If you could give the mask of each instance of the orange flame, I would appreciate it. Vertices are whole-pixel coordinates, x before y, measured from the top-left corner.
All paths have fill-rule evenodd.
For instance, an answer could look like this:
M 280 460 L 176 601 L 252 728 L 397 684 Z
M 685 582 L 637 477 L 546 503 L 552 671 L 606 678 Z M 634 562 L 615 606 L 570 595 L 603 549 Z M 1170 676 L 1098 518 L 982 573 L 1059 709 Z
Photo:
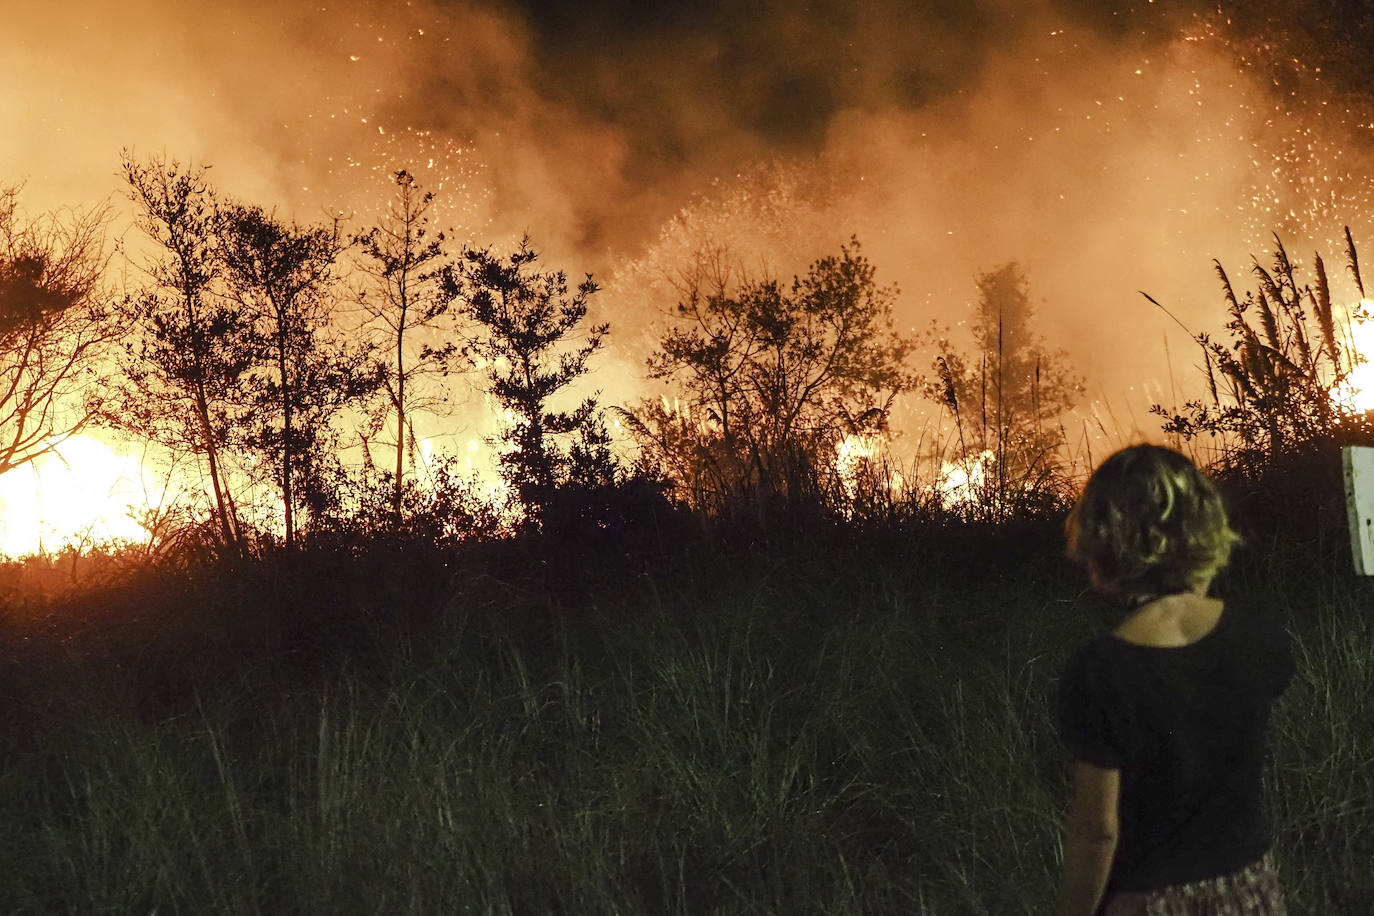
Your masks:
M 16 557 L 106 541 L 146 542 L 151 534 L 136 520 L 139 514 L 154 507 L 169 490 L 134 454 L 122 453 L 92 437 L 80 435 L 71 437 L 35 461 L 0 476 L 0 555 Z
M 1346 404 L 1361 412 L 1374 411 L 1374 300 L 1361 300 L 1350 320 L 1349 327 L 1349 346 L 1357 357 L 1354 369 L 1343 383 L 1333 391 L 1333 396 L 1339 403 Z
M 943 461 L 935 486 L 935 492 L 946 506 L 971 506 L 978 502 L 986 485 L 988 470 L 995 460 L 995 454 L 990 450 L 985 450 L 979 454 L 955 462 Z

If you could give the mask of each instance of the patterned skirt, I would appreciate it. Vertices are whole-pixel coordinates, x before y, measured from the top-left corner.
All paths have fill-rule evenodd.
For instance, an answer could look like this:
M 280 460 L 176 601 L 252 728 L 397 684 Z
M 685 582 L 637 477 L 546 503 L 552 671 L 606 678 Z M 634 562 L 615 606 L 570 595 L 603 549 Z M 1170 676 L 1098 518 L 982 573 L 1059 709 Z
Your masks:
M 1175 885 L 1146 892 L 1124 892 L 1113 896 L 1102 911 L 1103 916 L 1286 916 L 1287 911 L 1271 853 L 1266 853 L 1261 859 L 1235 873 L 1180 885 Z

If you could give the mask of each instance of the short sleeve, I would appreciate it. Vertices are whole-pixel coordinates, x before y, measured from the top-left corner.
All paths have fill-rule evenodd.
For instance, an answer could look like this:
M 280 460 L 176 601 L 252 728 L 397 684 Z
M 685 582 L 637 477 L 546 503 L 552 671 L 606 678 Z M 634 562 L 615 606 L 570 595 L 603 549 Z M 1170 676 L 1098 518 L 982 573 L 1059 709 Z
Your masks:
M 1126 757 L 1121 715 L 1123 711 L 1115 709 L 1117 692 L 1113 690 L 1100 656 L 1093 653 L 1091 644 L 1077 651 L 1066 664 L 1058 685 L 1056 711 L 1056 722 L 1060 737 L 1072 757 L 1108 769 L 1120 769 Z

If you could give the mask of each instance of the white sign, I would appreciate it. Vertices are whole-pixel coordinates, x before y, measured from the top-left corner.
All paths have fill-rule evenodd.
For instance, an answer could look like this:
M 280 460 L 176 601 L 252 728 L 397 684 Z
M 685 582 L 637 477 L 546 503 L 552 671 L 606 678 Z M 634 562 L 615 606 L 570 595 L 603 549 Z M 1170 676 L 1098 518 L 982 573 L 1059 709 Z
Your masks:
M 1374 575 L 1374 448 L 1350 446 L 1342 449 L 1347 510 L 1351 535 L 1353 561 L 1356 573 L 1362 575 Z

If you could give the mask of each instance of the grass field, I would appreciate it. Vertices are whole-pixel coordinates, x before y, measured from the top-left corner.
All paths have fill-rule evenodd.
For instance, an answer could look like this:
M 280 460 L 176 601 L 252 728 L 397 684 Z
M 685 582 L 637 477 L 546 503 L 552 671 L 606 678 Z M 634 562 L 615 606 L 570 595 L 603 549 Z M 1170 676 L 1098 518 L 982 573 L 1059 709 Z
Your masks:
M 631 573 L 609 562 L 553 589 L 535 555 L 455 559 L 427 551 L 348 560 L 341 554 L 308 554 L 190 578 L 141 573 L 121 587 L 62 602 L 10 602 L 0 635 L 0 721 L 5 725 L 0 807 L 6 835 L 0 863 L 0 913 L 835 913 L 1022 914 L 1051 912 L 1059 874 L 1059 839 L 1069 771 L 1048 715 L 1055 679 L 1069 652 L 1115 620 L 1058 553 L 1053 525 L 1031 531 L 798 539 L 791 543 L 694 550 Z M 1221 588 L 1238 607 L 1279 615 L 1293 635 L 1299 673 L 1275 711 L 1269 786 L 1280 870 L 1293 914 L 1374 913 L 1374 760 L 1374 588 L 1351 577 L 1342 544 L 1249 549 Z

